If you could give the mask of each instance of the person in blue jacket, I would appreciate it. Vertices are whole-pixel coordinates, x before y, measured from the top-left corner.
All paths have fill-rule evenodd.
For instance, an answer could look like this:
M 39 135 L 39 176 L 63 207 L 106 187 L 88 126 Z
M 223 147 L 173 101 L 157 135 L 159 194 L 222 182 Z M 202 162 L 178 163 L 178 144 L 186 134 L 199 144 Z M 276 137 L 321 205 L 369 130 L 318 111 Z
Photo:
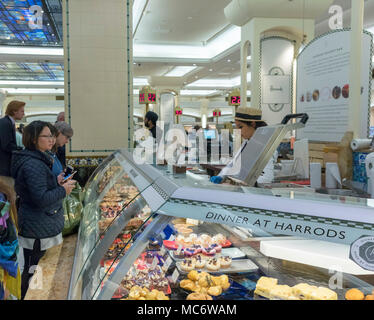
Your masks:
M 62 201 L 66 195 L 70 194 L 75 185 L 75 180 L 70 180 L 64 183 L 58 181 L 52 170 L 53 159 L 45 152 L 50 150 L 53 146 L 53 138 L 47 122 L 39 121 L 34 121 L 25 127 L 23 137 L 23 143 L 26 150 L 13 152 L 11 171 L 12 176 L 15 180 L 15 189 L 20 198 L 20 202 L 18 211 L 19 225 L 19 241 L 20 245 L 23 249 L 24 259 L 24 269 L 22 274 L 21 295 L 23 300 L 28 288 L 29 281 L 33 274 L 31 266 L 36 265 L 43 256 L 47 249 L 62 243 L 62 232 L 64 225 L 64 214 L 62 205 Z

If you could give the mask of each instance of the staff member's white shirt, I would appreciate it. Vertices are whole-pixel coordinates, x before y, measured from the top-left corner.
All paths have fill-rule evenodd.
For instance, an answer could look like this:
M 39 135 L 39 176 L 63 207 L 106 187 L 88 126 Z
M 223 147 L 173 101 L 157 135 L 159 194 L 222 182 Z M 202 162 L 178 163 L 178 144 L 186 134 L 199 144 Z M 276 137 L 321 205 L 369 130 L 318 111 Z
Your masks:
M 228 176 L 234 176 L 240 172 L 241 163 L 240 162 L 241 158 L 240 155 L 246 147 L 249 140 L 244 140 L 240 149 L 235 155 L 233 159 L 227 164 L 225 168 L 222 169 L 218 176 L 220 176 L 224 179 Z M 257 180 L 258 183 L 271 183 L 274 178 L 274 166 L 277 160 L 278 156 L 278 152 L 276 151 L 265 167 L 262 173 Z

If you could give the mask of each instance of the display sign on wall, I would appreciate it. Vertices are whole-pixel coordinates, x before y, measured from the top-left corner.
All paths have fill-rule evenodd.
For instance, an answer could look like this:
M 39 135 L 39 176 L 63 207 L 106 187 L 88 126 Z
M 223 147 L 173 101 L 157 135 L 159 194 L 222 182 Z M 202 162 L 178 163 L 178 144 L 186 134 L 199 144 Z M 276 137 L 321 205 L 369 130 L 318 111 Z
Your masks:
M 306 113 L 310 116 L 305 128 L 297 132 L 297 139 L 307 138 L 313 141 L 340 142 L 344 134 L 349 128 L 349 76 L 350 54 L 350 30 L 345 29 L 328 33 L 317 38 L 307 45 L 297 58 L 297 90 L 296 105 L 297 113 Z M 364 31 L 363 36 L 361 92 L 361 103 L 356 110 L 361 114 L 360 137 L 368 137 L 369 131 L 370 96 L 372 47 L 372 34 Z
M 269 37 L 261 40 L 261 102 L 262 116 L 268 124 L 279 124 L 286 115 L 292 113 L 292 79 L 293 71 L 294 49 L 294 42 L 288 39 L 280 37 Z M 277 51 L 277 55 L 273 53 Z

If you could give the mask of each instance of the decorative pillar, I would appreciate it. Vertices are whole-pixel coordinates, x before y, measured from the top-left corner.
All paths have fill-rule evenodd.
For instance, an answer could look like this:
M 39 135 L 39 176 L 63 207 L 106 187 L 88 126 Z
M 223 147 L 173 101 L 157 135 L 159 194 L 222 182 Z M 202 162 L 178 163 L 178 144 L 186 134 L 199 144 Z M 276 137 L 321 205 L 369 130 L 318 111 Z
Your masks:
M 66 149 L 68 158 L 85 157 L 104 157 L 116 150 L 122 148 L 132 147 L 133 136 L 132 70 L 132 0 L 63 0 L 63 18 L 65 77 L 65 118 L 74 130 L 74 135 Z

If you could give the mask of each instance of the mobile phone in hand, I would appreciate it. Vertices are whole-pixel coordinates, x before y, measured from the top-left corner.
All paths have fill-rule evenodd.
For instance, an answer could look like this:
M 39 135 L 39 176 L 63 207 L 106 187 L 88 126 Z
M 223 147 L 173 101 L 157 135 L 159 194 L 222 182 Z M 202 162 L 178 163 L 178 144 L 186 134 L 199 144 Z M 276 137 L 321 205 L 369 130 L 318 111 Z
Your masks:
M 64 176 L 65 178 L 69 176 L 73 173 L 74 169 L 72 166 L 68 165 L 65 170 Z
M 75 175 L 77 171 L 73 171 L 72 173 L 66 176 L 64 176 L 63 182 L 65 182 L 69 180 Z

